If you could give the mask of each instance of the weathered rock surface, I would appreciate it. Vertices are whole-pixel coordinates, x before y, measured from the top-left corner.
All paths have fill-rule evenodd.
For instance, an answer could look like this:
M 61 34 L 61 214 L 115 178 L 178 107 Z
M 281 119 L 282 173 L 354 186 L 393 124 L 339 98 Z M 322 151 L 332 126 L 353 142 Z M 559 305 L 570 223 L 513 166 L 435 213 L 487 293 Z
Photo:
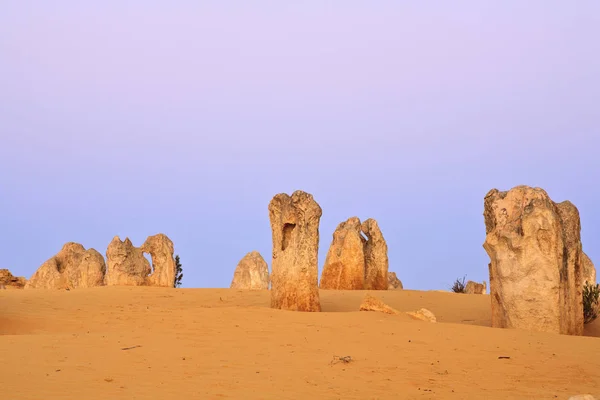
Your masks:
M 543 189 L 519 186 L 505 192 L 493 189 L 485 196 L 484 209 L 486 236 L 484 247 L 490 258 L 490 289 L 493 327 L 514 328 L 577 335 L 581 335 L 583 330 L 582 283 L 582 266 L 579 213 L 571 202 L 554 203 Z
M 147 284 L 147 279 L 152 271 L 150 264 L 143 254 L 143 251 L 133 245 L 128 237 L 122 242 L 119 237 L 115 236 L 106 249 L 107 269 L 105 277 L 105 284 L 108 286 L 143 286 Z
M 11 289 L 23 289 L 25 286 L 27 281 L 26 278 L 13 276 L 11 272 L 7 269 L 0 269 L 0 287 Z
M 152 274 L 146 278 L 146 285 L 160 287 L 173 287 L 176 273 L 176 265 L 174 257 L 174 247 L 173 243 L 166 235 L 159 233 L 148 237 L 140 249 L 143 253 L 147 253 L 151 255 L 152 263 Z
M 380 299 L 376 298 L 369 294 L 367 294 L 363 300 L 359 308 L 359 311 L 374 311 L 386 313 L 396 315 L 400 313 L 391 307 L 387 305 L 382 301 Z
M 403 289 L 403 287 L 402 283 L 398 278 L 395 272 L 388 272 L 388 290 L 399 289 Z
M 582 268 L 583 270 L 582 275 L 583 275 L 582 279 L 583 283 L 588 282 L 591 284 L 596 284 L 596 270 L 590 258 L 582 251 Z
M 81 244 L 70 242 L 65 244 L 61 250 L 54 256 L 41 265 L 29 280 L 25 286 L 26 290 L 35 288 L 50 289 L 77 288 L 103 286 L 104 277 L 106 270 L 106 265 L 103 257 L 93 248 L 86 250 Z
M 434 323 L 438 321 L 437 320 L 434 314 L 430 311 L 427 309 L 423 308 L 419 310 L 411 312 L 407 312 L 407 314 L 415 319 L 421 320 Z
M 268 266 L 266 262 L 259 252 L 253 251 L 246 254 L 240 261 L 236 267 L 230 288 L 237 289 L 265 290 L 269 288 L 269 273 Z
M 339 224 L 333 234 L 333 239 L 329 249 L 323 269 L 320 282 L 321 289 L 356 290 L 363 290 L 365 281 L 365 258 L 364 249 L 366 241 L 361 234 L 361 223 L 358 217 L 353 217 Z
M 271 303 L 272 308 L 300 311 L 321 311 L 318 287 L 318 260 L 319 226 L 322 211 L 320 207 L 310 194 L 300 191 L 296 191 L 290 196 L 284 193 L 278 194 L 272 199 L 268 207 L 272 234 L 273 247 L 272 252 Z
M 367 290 L 388 290 L 388 270 L 389 266 L 388 255 L 388 248 L 385 240 L 375 219 L 368 219 L 362 223 L 362 230 L 368 239 L 364 247 L 365 259 L 365 283 L 364 288 Z
M 486 294 L 487 290 L 487 286 L 486 281 L 483 281 L 483 283 L 480 283 L 472 281 L 468 281 L 465 288 L 465 293 L 468 294 Z

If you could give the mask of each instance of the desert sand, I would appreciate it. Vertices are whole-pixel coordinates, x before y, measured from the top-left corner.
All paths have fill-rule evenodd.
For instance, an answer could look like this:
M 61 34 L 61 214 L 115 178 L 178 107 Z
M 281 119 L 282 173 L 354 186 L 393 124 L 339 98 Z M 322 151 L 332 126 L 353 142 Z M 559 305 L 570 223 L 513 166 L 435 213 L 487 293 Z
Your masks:
M 249 291 L 230 289 L 183 289 L 115 286 L 65 290 L 0 290 L 0 339 L 2 400 L 47 399 L 342 399 L 567 399 L 571 395 L 589 393 L 600 398 L 600 319 L 587 326 L 583 337 L 507 329 L 491 329 L 490 296 L 403 290 L 369 292 L 399 311 L 413 311 L 423 307 L 433 311 L 439 323 L 412 320 L 409 316 L 357 311 L 366 291 L 320 290 L 322 313 L 296 312 L 270 308 L 270 295 L 267 290 Z M 351 357 L 351 362 L 333 362 L 335 357 Z

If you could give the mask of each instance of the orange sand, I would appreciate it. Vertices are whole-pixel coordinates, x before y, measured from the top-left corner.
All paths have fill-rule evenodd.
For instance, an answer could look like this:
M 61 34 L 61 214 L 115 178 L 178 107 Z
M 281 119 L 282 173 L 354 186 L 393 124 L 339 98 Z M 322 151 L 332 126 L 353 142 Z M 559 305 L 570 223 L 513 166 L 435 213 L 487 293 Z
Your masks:
M 434 312 L 438 320 L 435 324 L 414 320 L 407 316 L 357 311 L 365 291 L 321 291 L 322 313 L 307 313 L 270 310 L 268 291 L 242 291 L 226 289 L 179 289 L 128 287 L 101 287 L 66 291 L 26 290 L 0 290 L 0 398 L 4 400 L 49 399 L 314 399 L 566 399 L 571 395 L 588 392 L 600 398 L 600 320 L 586 327 L 586 335 L 595 337 L 577 337 L 490 328 L 489 296 L 413 291 L 370 292 L 398 310 L 411 311 L 424 307 Z M 351 356 L 352 362 L 331 364 L 334 356 Z

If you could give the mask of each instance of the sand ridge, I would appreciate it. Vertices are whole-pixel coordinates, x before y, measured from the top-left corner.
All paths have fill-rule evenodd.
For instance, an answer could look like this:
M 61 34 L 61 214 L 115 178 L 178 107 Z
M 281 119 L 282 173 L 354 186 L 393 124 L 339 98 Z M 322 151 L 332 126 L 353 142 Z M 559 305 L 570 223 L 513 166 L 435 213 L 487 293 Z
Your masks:
M 357 311 L 367 291 L 320 290 L 322 313 L 294 312 L 269 308 L 269 292 L 226 289 L 179 289 L 144 287 L 98 287 L 66 291 L 44 290 L 0 290 L 0 371 L 3 399 L 166 399 L 171 398 L 214 399 L 466 399 L 471 398 L 504 399 L 516 398 L 565 399 L 574 394 L 587 392 L 600 397 L 600 338 L 572 336 L 490 328 L 490 296 L 404 290 L 369 292 L 399 311 L 413 311 L 423 307 L 433 311 L 439 323 L 416 321 L 407 316 Z M 586 326 L 586 336 L 600 336 L 600 321 Z M 352 362 L 331 363 L 335 357 L 351 356 Z

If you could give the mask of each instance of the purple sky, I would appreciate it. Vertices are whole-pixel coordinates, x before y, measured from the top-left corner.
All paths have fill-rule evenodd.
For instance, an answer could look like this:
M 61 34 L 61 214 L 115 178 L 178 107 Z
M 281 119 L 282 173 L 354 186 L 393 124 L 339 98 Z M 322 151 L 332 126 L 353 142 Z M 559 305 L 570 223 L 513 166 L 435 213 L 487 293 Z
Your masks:
M 389 246 L 390 270 L 396 271 L 407 289 L 447 289 L 457 277 L 486 281 L 488 257 L 482 247 L 484 239 L 483 198 L 492 187 L 505 191 L 518 184 L 544 187 L 555 201 L 571 200 L 581 211 L 583 250 L 600 265 L 600 1 L 460 1 L 427 5 L 423 2 L 380 1 L 280 2 L 114 1 L 92 2 L 3 0 L 0 4 L 0 244 L 2 267 L 28 277 L 69 240 L 104 252 L 115 234 L 141 245 L 147 236 L 160 232 L 170 236 L 184 267 L 184 287 L 229 287 L 236 263 L 249 251 L 258 249 L 270 265 L 271 240 L 267 206 L 274 194 L 302 189 L 313 194 L 323 209 L 319 258 L 322 267 L 336 224 L 352 216 L 377 219 Z

